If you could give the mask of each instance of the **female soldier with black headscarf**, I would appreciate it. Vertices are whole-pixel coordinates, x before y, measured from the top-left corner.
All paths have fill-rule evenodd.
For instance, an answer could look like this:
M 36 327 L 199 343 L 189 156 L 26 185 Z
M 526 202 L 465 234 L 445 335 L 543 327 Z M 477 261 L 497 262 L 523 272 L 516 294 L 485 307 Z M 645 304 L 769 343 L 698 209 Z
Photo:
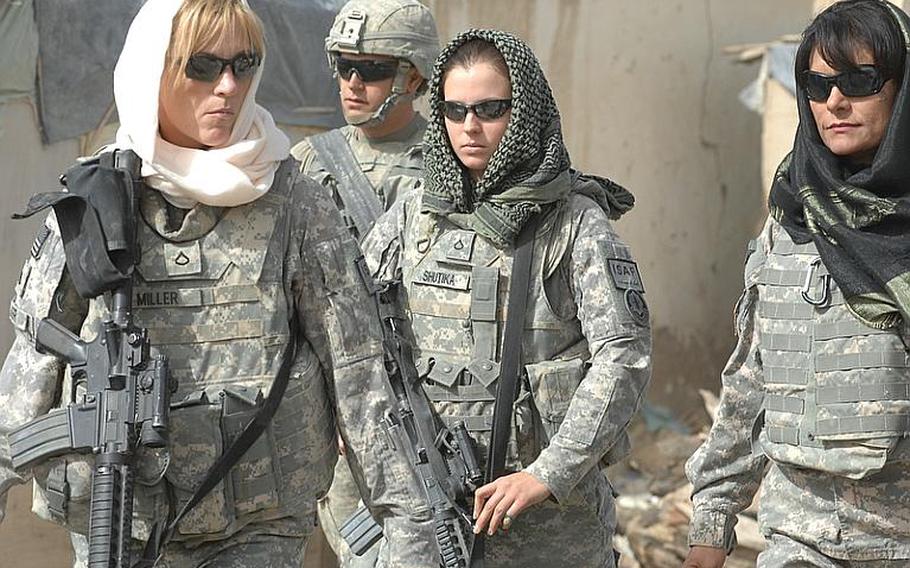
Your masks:
M 910 135 L 907 60 L 909 20 L 906 14 L 883 0 L 845 0 L 826 9 L 807 27 L 797 54 L 796 71 L 800 123 L 792 152 L 779 167 L 770 197 L 771 218 L 750 250 L 745 269 L 746 290 L 737 308 L 738 345 L 723 374 L 721 406 L 708 439 L 687 464 L 695 508 L 690 531 L 691 551 L 685 567 L 719 567 L 734 544 L 735 515 L 750 504 L 760 482 L 763 486 L 759 520 L 769 546 L 759 557 L 758 566 L 906 566 L 910 558 L 910 449 L 910 358 L 906 349 L 910 305 Z
M 650 332 L 643 285 L 630 252 L 609 223 L 631 207 L 632 195 L 606 179 L 584 176 L 570 169 L 555 102 L 535 55 L 520 39 L 501 31 L 473 30 L 460 34 L 440 54 L 429 89 L 430 119 L 424 142 L 426 187 L 393 207 L 376 225 L 364 245 L 372 271 L 379 280 L 402 279 L 417 367 L 425 391 L 440 418 L 449 425 L 462 420 L 475 437 L 482 461 L 488 460 L 496 396 L 510 357 L 519 352 L 521 369 L 503 468 L 474 493 L 475 531 L 494 535 L 485 546 L 488 566 L 536 566 L 613 567 L 612 536 L 615 525 L 614 495 L 600 468 L 622 457 L 628 450 L 626 428 L 640 402 L 649 375 Z M 510 285 L 518 276 L 524 242 L 531 251 L 529 285 L 515 291 Z M 527 293 L 527 308 L 511 321 L 505 307 L 519 294 Z M 513 320 L 519 331 L 514 343 L 507 337 Z M 512 406 L 508 400 L 496 413 Z

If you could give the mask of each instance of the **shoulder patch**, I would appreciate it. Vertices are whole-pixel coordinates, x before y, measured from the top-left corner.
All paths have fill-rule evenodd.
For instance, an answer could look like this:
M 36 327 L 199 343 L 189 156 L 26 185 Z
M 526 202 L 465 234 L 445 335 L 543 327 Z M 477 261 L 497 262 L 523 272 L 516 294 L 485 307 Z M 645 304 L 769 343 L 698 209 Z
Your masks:
M 640 291 L 633 289 L 626 289 L 624 295 L 624 303 L 627 310 L 637 324 L 643 326 L 648 325 L 650 318 L 650 312 L 644 297 Z
M 45 224 L 40 228 L 32 245 L 30 253 L 32 258 L 36 259 L 40 257 L 44 245 L 51 233 L 51 229 Z
M 607 259 L 611 277 L 616 288 L 622 290 L 639 292 L 639 295 L 644 292 L 643 283 L 637 265 L 634 261 L 623 259 L 610 258 Z

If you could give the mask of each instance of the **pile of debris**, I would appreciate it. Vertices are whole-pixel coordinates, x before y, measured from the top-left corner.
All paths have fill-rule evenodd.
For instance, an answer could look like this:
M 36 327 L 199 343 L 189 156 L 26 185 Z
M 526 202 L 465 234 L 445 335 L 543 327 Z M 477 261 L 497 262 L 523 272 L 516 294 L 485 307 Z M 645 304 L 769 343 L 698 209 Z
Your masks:
M 690 496 L 692 488 L 685 476 L 684 463 L 702 443 L 707 433 L 705 417 L 681 421 L 658 408 L 646 406 L 631 427 L 634 451 L 630 459 L 609 469 L 608 475 L 617 493 L 617 514 L 619 523 L 613 546 L 622 554 L 619 568 L 680 568 L 688 552 L 687 535 L 692 511 Z M 726 563 L 726 568 L 750 568 L 755 566 L 757 556 L 764 547 L 764 541 L 758 530 L 756 519 L 757 497 L 752 506 L 740 515 L 736 528 L 738 546 Z M 713 393 L 702 391 L 707 416 L 713 418 L 719 400 Z

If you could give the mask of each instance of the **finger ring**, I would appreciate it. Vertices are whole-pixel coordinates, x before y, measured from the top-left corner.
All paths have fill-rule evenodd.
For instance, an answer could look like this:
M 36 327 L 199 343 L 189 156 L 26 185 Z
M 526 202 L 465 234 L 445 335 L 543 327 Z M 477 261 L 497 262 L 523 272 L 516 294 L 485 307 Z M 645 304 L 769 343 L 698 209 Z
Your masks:
M 503 530 L 509 530 L 512 524 L 513 520 L 513 518 L 507 514 L 503 517 L 502 524 L 502 526 Z

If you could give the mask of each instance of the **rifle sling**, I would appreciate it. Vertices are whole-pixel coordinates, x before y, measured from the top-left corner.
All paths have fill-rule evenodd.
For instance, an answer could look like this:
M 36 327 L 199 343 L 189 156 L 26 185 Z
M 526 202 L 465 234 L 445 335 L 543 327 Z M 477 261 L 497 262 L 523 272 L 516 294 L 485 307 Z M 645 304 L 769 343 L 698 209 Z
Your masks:
M 529 293 L 534 243 L 538 221 L 538 217 L 533 217 L 522 230 L 517 239 L 508 296 L 507 312 L 503 335 L 501 370 L 496 395 L 491 436 L 488 455 L 485 482 L 490 483 L 505 473 L 505 462 L 511 427 L 514 402 L 517 396 L 522 359 L 522 341 Z M 475 536 L 471 554 L 471 568 L 482 568 L 485 545 L 483 533 Z
M 344 208 L 344 213 L 350 216 L 358 233 L 357 238 L 362 239 L 372 227 L 378 217 L 383 214 L 384 208 L 370 182 L 363 172 L 344 135 L 338 130 L 332 130 L 310 137 L 309 141 L 320 162 L 335 179 L 338 193 Z

